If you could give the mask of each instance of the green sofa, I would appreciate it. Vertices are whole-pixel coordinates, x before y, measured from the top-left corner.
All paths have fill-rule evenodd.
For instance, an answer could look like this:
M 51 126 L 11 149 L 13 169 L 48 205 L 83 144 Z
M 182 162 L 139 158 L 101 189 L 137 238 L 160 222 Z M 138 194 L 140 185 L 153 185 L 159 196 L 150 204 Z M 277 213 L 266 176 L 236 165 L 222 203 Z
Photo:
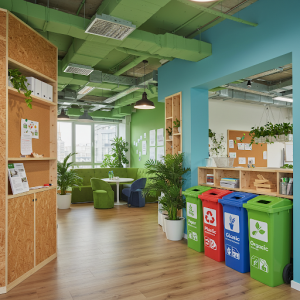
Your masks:
M 129 187 L 132 182 L 140 178 L 148 178 L 146 169 L 140 168 L 96 168 L 94 169 L 76 169 L 75 171 L 79 176 L 83 178 L 83 186 L 79 187 L 72 187 L 72 198 L 71 202 L 73 203 L 93 202 L 93 193 L 90 181 L 91 178 L 97 178 L 101 179 L 104 178 L 108 178 L 108 172 L 113 170 L 114 175 L 122 178 L 133 178 L 134 180 L 126 184 L 120 184 L 120 196 L 123 188 Z M 148 202 L 153 202 L 157 201 L 158 193 L 156 197 L 147 196 L 145 200 Z M 115 202 L 116 200 L 116 183 L 109 183 L 114 191 Z

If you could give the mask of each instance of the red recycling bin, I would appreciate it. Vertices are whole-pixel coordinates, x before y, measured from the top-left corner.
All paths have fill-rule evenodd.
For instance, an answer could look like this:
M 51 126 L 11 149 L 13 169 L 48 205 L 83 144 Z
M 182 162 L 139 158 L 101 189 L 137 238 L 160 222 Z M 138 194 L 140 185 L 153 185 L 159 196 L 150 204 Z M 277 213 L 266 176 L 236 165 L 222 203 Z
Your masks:
M 222 204 L 218 203 L 218 200 L 227 195 L 233 192 L 232 191 L 217 189 L 212 189 L 198 196 L 198 198 L 202 200 L 203 209 L 204 239 L 204 249 L 205 255 L 219 262 L 225 261 L 224 233 L 223 214 L 223 208 Z

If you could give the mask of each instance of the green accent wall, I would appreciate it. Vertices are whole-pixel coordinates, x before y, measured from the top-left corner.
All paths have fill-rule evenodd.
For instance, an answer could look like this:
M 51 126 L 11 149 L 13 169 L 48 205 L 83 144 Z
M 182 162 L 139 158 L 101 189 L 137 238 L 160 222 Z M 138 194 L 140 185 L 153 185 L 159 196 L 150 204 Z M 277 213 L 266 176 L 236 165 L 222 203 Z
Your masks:
M 154 102 L 156 108 L 152 110 L 136 110 L 136 113 L 132 113 L 131 124 L 130 128 L 131 132 L 130 150 L 131 152 L 131 167 L 136 168 L 143 168 L 145 163 L 149 158 L 150 149 L 149 145 L 150 141 L 150 135 L 149 131 L 155 129 L 156 131 L 156 140 L 157 138 L 157 129 L 164 128 L 165 126 L 165 104 L 161 102 L 158 102 L 158 98 L 154 98 L 150 100 Z M 136 142 L 142 135 L 142 141 L 146 140 L 147 141 L 147 155 L 141 155 L 141 161 L 139 161 L 139 154 L 136 154 L 136 150 L 142 153 L 142 142 L 139 142 L 138 146 L 134 146 L 134 141 Z M 146 133 L 146 139 L 144 137 L 144 133 Z M 157 140 L 156 143 L 157 146 Z

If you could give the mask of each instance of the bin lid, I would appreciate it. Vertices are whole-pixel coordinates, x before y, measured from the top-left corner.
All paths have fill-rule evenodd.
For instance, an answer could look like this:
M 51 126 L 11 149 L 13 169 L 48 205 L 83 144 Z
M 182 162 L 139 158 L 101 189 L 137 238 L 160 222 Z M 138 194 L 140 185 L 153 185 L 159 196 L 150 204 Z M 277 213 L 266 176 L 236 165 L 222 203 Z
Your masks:
M 219 203 L 237 207 L 243 207 L 243 204 L 256 197 L 258 196 L 255 194 L 248 193 L 242 192 L 234 192 L 225 196 L 221 199 L 219 199 Z
M 248 210 L 254 210 L 269 213 L 274 213 L 286 210 L 292 209 L 293 205 L 291 200 L 287 199 L 270 196 L 261 195 L 257 197 L 250 200 L 242 206 Z
M 205 192 L 201 195 L 198 196 L 198 198 L 202 200 L 214 202 L 218 202 L 218 200 L 224 197 L 224 196 L 232 193 L 233 192 L 228 190 L 222 189 L 211 189 Z
M 211 189 L 211 187 L 203 186 L 196 186 L 189 188 L 182 192 L 183 195 L 198 198 L 198 195 L 201 195 L 202 193 L 207 191 Z

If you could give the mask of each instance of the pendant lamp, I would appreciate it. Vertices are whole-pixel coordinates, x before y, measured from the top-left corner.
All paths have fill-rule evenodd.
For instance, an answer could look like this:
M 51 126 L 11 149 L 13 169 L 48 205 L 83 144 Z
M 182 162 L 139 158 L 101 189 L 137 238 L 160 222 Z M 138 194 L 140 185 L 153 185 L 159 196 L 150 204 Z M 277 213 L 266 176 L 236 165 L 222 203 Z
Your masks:
M 88 110 L 86 109 L 84 109 L 84 113 L 80 116 L 77 118 L 80 119 L 82 121 L 93 120 L 93 118 L 89 115 L 88 114 Z
M 144 87 L 144 91 L 142 97 L 143 98 L 135 103 L 134 108 L 139 109 L 155 109 L 155 106 L 153 102 L 147 99 L 147 93 L 145 91 L 145 84 Z M 146 60 L 143 61 L 144 65 L 144 78 L 145 76 L 145 66 L 148 61 Z
M 65 111 L 62 107 L 60 115 L 57 116 L 58 119 L 62 120 L 66 120 L 70 118 L 68 115 L 66 115 Z

